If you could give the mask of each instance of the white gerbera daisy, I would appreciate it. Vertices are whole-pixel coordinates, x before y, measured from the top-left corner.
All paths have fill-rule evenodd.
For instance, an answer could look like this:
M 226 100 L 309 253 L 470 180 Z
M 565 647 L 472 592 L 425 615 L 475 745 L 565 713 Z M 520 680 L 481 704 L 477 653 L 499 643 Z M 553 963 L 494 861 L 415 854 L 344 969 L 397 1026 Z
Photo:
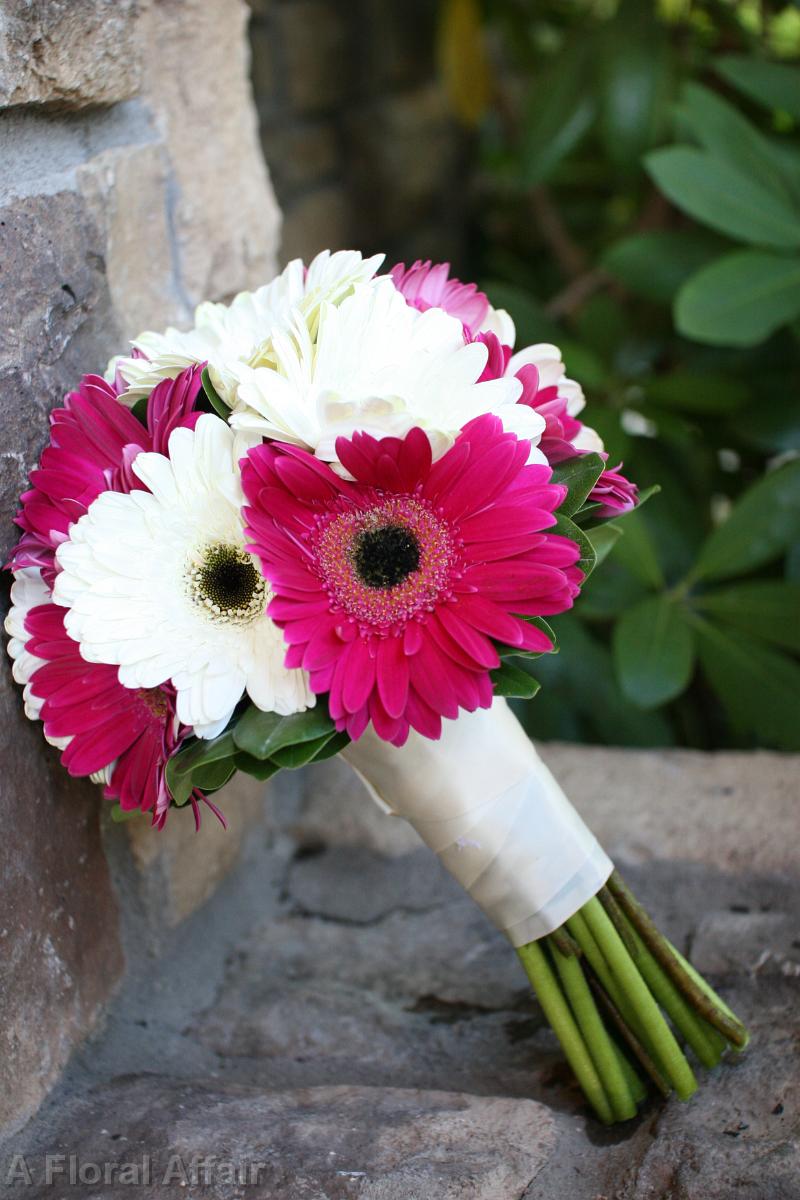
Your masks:
M 270 592 L 253 559 L 245 550 L 241 513 L 242 494 L 237 462 L 243 447 L 226 423 L 212 414 L 203 414 L 194 429 L 177 428 L 169 438 L 169 456 L 142 452 L 131 468 L 150 491 L 103 492 L 70 531 L 69 540 L 59 547 L 57 558 L 62 569 L 54 588 L 54 601 L 69 608 L 64 623 L 87 661 L 119 665 L 119 681 L 127 687 L 150 688 L 171 680 L 177 692 L 177 715 L 201 737 L 213 737 L 225 727 L 245 689 L 258 708 L 289 715 L 315 703 L 304 673 L 284 668 L 285 645 L 280 631 L 265 614 Z
M 325 251 L 317 255 L 306 270 L 301 260 L 292 260 L 277 278 L 254 292 L 242 292 L 228 305 L 210 302 L 200 304 L 196 309 L 194 328 L 184 332 L 169 327 L 165 333 L 145 332 L 134 339 L 133 346 L 146 357 L 118 357 L 109 364 L 109 378 L 118 372 L 129 386 L 121 398 L 128 404 L 147 394 L 165 377 L 172 377 L 193 364 L 207 361 L 212 382 L 223 400 L 232 406 L 235 399 L 236 378 L 234 368 L 241 362 L 269 362 L 269 342 L 274 328 L 287 325 L 295 311 L 301 312 L 310 329 L 315 330 L 321 303 L 337 304 L 349 294 L 355 284 L 371 279 L 382 263 L 383 254 L 364 259 L 358 251 Z
M 12 660 L 12 673 L 14 678 L 23 688 L 24 711 L 30 721 L 40 721 L 44 700 L 34 694 L 31 688 L 31 678 L 38 668 L 45 665 L 44 661 L 29 651 L 27 647 L 30 637 L 25 627 L 25 620 L 30 610 L 41 605 L 52 603 L 51 591 L 37 568 L 24 568 L 14 572 L 10 596 L 11 606 L 4 622 L 5 628 L 9 636 L 8 653 Z M 71 743 L 71 737 L 49 737 L 43 725 L 42 731 L 47 742 L 61 752 Z M 108 784 L 115 764 L 111 762 L 104 770 L 93 773 L 90 777 L 93 782 L 100 784 Z
M 537 444 L 545 420 L 530 407 L 516 404 L 522 385 L 512 377 L 478 383 L 488 357 L 484 343 L 465 344 L 462 323 L 437 307 L 421 312 L 410 306 L 388 277 L 358 286 L 340 305 L 322 304 L 315 339 L 299 314 L 289 328 L 275 331 L 271 345 L 272 366 L 240 365 L 238 400 L 229 420 L 236 429 L 308 447 L 325 461 L 336 461 L 335 439 L 361 430 L 376 436 L 404 436 L 414 425 L 426 430 L 437 458 L 448 449 L 465 423 L 489 411 L 500 417 L 505 428 Z
M 24 709 L 27 717 L 32 721 L 39 720 L 43 701 L 32 693 L 30 683 L 33 674 L 45 662 L 27 651 L 29 635 L 25 627 L 25 620 L 31 609 L 51 602 L 51 592 L 37 568 L 23 568 L 15 572 L 10 594 L 11 606 L 5 620 L 5 629 L 9 636 L 8 652 L 13 661 L 12 674 L 17 683 L 23 686 Z M 62 749 L 69 743 L 69 739 L 59 739 L 53 743 Z

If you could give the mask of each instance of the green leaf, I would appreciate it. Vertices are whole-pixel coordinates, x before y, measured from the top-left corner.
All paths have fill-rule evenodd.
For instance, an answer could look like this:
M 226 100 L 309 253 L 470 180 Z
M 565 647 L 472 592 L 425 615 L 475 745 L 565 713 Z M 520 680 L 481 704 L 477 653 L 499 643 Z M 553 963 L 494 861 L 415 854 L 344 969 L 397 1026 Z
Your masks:
M 800 583 L 775 580 L 766 580 L 738 584 L 693 597 L 694 607 L 729 626 L 785 648 L 800 653 Z
M 616 671 L 623 693 L 634 703 L 644 709 L 657 707 L 681 694 L 689 683 L 694 666 L 694 643 L 692 631 L 680 609 L 664 593 L 644 600 L 625 613 L 615 626 L 613 636 L 613 652 Z
M 274 762 L 270 760 L 260 760 L 240 751 L 235 757 L 235 762 L 237 769 L 262 782 L 267 780 L 279 771 L 280 767 Z
M 768 473 L 739 498 L 725 522 L 713 530 L 701 548 L 698 558 L 690 573 L 693 579 L 726 579 L 755 569 L 783 554 L 800 534 L 800 460 L 795 460 Z
M 192 785 L 206 793 L 210 793 L 219 789 L 232 777 L 236 770 L 235 758 L 229 758 L 206 764 L 196 768 L 192 773 Z
M 205 367 L 202 372 L 201 377 L 202 388 L 212 408 L 226 423 L 230 415 L 230 408 L 219 395 L 214 387 L 209 374 L 208 367 Z
M 682 90 L 680 114 L 702 146 L 718 158 L 753 177 L 770 190 L 791 202 L 793 195 L 792 184 L 787 172 L 784 156 L 735 108 L 711 90 L 696 83 L 688 82 Z
M 619 542 L 615 552 L 615 560 L 627 568 L 632 575 L 646 586 L 660 590 L 664 585 L 664 579 L 654 544 L 647 526 L 642 516 L 635 511 L 628 514 L 623 518 L 624 522 L 625 537 Z
M 620 526 L 612 522 L 607 523 L 585 531 L 591 542 L 595 552 L 595 567 L 599 566 L 608 555 L 624 532 Z
M 236 749 L 230 729 L 213 739 L 195 739 L 168 761 L 166 772 L 166 782 L 176 804 L 181 805 L 187 802 L 194 787 L 200 785 L 195 783 L 195 773 L 218 762 L 231 759 Z
M 326 760 L 340 753 L 346 746 L 350 744 L 351 739 L 346 732 L 341 732 L 336 734 L 331 738 L 327 739 L 325 743 L 315 754 L 311 761 L 315 763 Z
M 524 715 L 525 725 L 537 736 L 563 736 L 568 732 L 572 738 L 596 741 L 609 745 L 651 746 L 672 744 L 674 740 L 670 727 L 663 713 L 657 710 L 643 710 L 630 703 L 621 692 L 614 671 L 611 653 L 596 637 L 592 636 L 575 613 L 558 616 L 555 621 L 562 649 L 559 655 L 542 657 L 537 666 L 537 673 L 544 685 L 535 705 L 528 706 Z M 554 714 L 559 723 L 555 725 Z
M 800 695 L 800 665 L 739 632 L 733 638 L 707 621 L 697 623 L 696 631 L 701 665 L 712 687 L 718 695 L 736 731 L 754 734 L 762 742 L 785 751 L 800 751 L 800 723 L 797 719 L 797 702 Z
M 287 745 L 273 754 L 271 761 L 281 768 L 290 769 L 296 769 L 313 760 L 326 746 L 334 734 L 328 734 L 313 740 L 291 745 Z
M 654 142 L 659 131 L 671 85 L 670 58 L 667 45 L 660 28 L 652 18 L 652 7 L 635 0 L 604 31 L 596 56 L 600 110 L 598 130 L 606 156 L 611 163 L 620 168 L 637 168 L 642 155 Z
M 318 703 L 315 707 L 304 712 L 285 716 L 264 712 L 251 705 L 233 728 L 233 737 L 236 747 L 255 758 L 263 760 L 274 756 L 277 752 L 285 747 L 316 740 L 324 735 L 332 735 L 335 731 L 335 726 L 328 713 L 324 703 Z
M 532 699 L 540 689 L 540 684 L 526 671 L 510 663 L 503 661 L 500 667 L 490 672 L 494 688 L 494 695 L 512 698 Z
M 110 814 L 111 820 L 115 823 L 123 823 L 142 815 L 141 809 L 123 810 L 119 803 L 115 803 L 111 809 Z
M 717 256 L 723 243 L 712 235 L 699 230 L 673 231 L 658 230 L 630 235 L 616 243 L 601 257 L 601 266 L 634 293 L 657 302 L 670 303 L 681 285 L 699 269 Z
M 602 473 L 605 463 L 597 453 L 581 454 L 556 465 L 553 470 L 551 482 L 566 486 L 567 494 L 558 509 L 558 514 L 569 517 L 575 514 L 581 507 Z
M 715 415 L 732 412 L 744 407 L 750 398 L 750 392 L 744 381 L 731 375 L 708 372 L 703 373 L 684 370 L 678 370 L 643 383 L 647 402 L 684 412 Z
M 728 253 L 694 275 L 679 291 L 675 306 L 675 319 L 678 330 L 691 339 L 716 345 L 751 346 L 758 344 L 780 327 L 800 315 L 800 257 L 775 255 L 764 251 L 741 250 Z
M 570 539 L 578 544 L 580 551 L 580 558 L 577 564 L 587 577 L 591 574 L 596 564 L 596 556 L 593 544 L 586 532 L 561 513 L 556 512 L 556 525 L 550 528 L 551 532 Z
M 746 174 L 704 151 L 683 145 L 658 150 L 648 155 L 645 161 L 648 170 L 657 185 L 676 206 L 701 222 L 731 237 L 760 246 L 783 248 L 800 248 L 800 214 L 786 201 Z
M 141 396 L 134 404 L 131 409 L 132 415 L 145 427 L 147 427 L 147 411 L 149 396 Z
M 800 119 L 800 71 L 794 66 L 767 62 L 743 55 L 726 55 L 717 59 L 714 65 L 718 74 L 749 97 L 769 109 L 785 111 L 796 119 Z
M 535 185 L 548 179 L 562 160 L 578 145 L 593 123 L 596 113 L 596 101 L 586 85 L 587 48 L 579 39 L 560 53 L 550 69 L 534 79 L 527 104 L 521 151 L 524 178 L 527 185 Z

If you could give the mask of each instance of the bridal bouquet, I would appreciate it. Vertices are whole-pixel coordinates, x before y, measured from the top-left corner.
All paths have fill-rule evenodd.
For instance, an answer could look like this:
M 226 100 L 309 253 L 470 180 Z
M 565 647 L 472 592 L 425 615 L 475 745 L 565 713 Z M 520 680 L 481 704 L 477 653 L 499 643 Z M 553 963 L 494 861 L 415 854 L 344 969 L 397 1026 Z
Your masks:
M 605 523 L 637 504 L 637 489 L 608 460 L 598 436 L 578 418 L 585 400 L 551 344 L 514 350 L 514 323 L 474 286 L 450 278 L 448 265 L 417 264 L 378 276 L 382 258 L 326 251 L 307 267 L 293 261 L 275 281 L 226 305 L 202 304 L 190 332 L 142 333 L 129 356 L 113 360 L 106 378 L 89 374 L 51 415 L 50 439 L 16 517 L 23 532 L 8 564 L 14 574 L 8 644 L 27 709 L 70 773 L 97 779 L 120 817 L 142 810 L 161 829 L 172 808 L 210 809 L 225 823 L 212 795 L 239 769 L 263 780 L 280 770 L 342 753 L 386 810 L 405 817 L 513 944 L 594 1112 L 606 1123 L 632 1117 L 650 1082 L 664 1094 L 691 1095 L 697 1082 L 682 1044 L 706 1067 L 747 1040 L 743 1026 L 654 926 L 546 769 L 508 707 L 507 697 L 531 698 L 538 688 L 529 663 L 557 648 L 546 618 L 572 607 L 584 580 L 621 530 Z

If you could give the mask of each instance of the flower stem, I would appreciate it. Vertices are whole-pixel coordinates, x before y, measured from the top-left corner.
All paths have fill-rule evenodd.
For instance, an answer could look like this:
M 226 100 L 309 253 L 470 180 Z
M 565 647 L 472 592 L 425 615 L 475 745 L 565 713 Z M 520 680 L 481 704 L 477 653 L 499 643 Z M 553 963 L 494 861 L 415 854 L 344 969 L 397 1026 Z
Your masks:
M 601 1121 L 606 1124 L 613 1123 L 615 1116 L 599 1076 L 576 1023 L 543 950 L 537 941 L 518 948 L 519 957 L 538 998 L 545 1016 L 558 1039 L 583 1091 Z
M 622 880 L 615 870 L 608 881 L 608 887 L 643 941 L 679 991 L 686 997 L 692 1007 L 710 1024 L 720 1031 L 727 1040 L 741 1049 L 747 1044 L 748 1036 L 745 1028 L 722 1003 L 707 983 L 694 972 L 686 969 L 685 960 L 682 961 Z
M 696 1091 L 697 1082 L 691 1069 L 654 999 L 612 922 L 595 896 L 583 906 L 582 913 L 616 980 L 621 985 L 647 1031 L 664 1072 L 670 1080 L 679 1098 L 687 1099 Z
M 625 1120 L 636 1116 L 636 1103 L 621 1063 L 621 1057 L 608 1034 L 598 1012 L 590 989 L 577 956 L 563 954 L 554 939 L 548 938 L 551 954 L 574 1016 L 607 1094 L 616 1120 Z

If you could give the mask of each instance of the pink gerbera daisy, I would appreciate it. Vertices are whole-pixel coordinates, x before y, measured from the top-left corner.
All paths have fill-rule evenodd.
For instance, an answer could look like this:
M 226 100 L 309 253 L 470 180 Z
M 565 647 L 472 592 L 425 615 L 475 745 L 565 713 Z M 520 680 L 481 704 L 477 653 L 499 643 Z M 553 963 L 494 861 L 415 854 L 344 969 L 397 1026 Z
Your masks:
M 566 378 L 560 354 L 556 347 L 546 344 L 532 346 L 516 355 L 490 331 L 476 337 L 488 347 L 488 359 L 481 380 L 492 380 L 512 373 L 522 384 L 522 392 L 518 401 L 538 412 L 545 419 L 545 428 L 537 445 L 550 464 L 556 464 L 590 451 L 598 452 L 605 461 L 608 457 L 597 434 L 576 417 L 584 406 L 583 392 L 578 384 Z M 588 498 L 589 502 L 599 504 L 594 516 L 599 519 L 615 517 L 636 507 L 638 488 L 622 474 L 621 463 L 614 467 L 606 466 Z
M 31 488 L 21 496 L 21 508 L 15 519 L 24 532 L 7 565 L 15 569 L 37 567 L 51 586 L 56 572 L 55 550 L 67 537 L 70 525 L 79 519 L 101 492 L 109 490 L 126 492 L 143 486 L 130 471 L 132 460 L 144 450 L 165 453 L 170 432 L 179 425 L 193 427 L 199 415 L 194 406 L 201 384 L 201 366 L 196 366 L 156 386 L 147 402 L 145 426 L 119 400 L 115 388 L 99 376 L 87 375 L 76 390 L 65 397 L 64 405 L 50 413 L 51 439 L 42 454 L 39 467 L 31 473 Z
M 64 610 L 51 602 L 29 609 L 23 623 L 28 635 L 25 652 L 40 664 L 29 677 L 29 692 L 36 698 L 47 739 L 63 747 L 60 759 L 71 775 L 82 776 L 105 772 L 108 780 L 104 790 L 105 798 L 118 800 L 123 811 L 152 812 L 153 824 L 161 828 L 165 822 L 171 801 L 165 778 L 167 761 L 179 748 L 188 731 L 176 718 L 174 690 L 168 686 L 146 689 L 130 689 L 120 685 L 115 666 L 86 662 L 64 628 Z M 221 812 L 197 790 L 190 799 L 199 824 L 199 802 L 208 804 L 224 824 Z
M 286 665 L 308 669 L 313 691 L 329 694 L 329 710 L 338 727 L 357 739 L 371 719 L 380 737 L 401 746 L 411 726 L 430 739 L 441 735 L 441 718 L 492 705 L 493 687 L 489 672 L 500 663 L 496 641 L 539 653 L 553 649 L 550 639 L 524 616 L 554 614 L 571 607 L 582 577 L 575 542 L 543 531 L 552 526 L 565 489 L 549 483 L 550 468 L 528 464 L 529 443 L 503 431 L 499 418 L 486 414 L 467 424 L 448 453 L 433 464 L 429 438 L 417 427 L 404 438 L 377 439 L 363 433 L 337 441 L 337 457 L 353 481 L 345 480 L 302 448 L 267 443 L 248 452 L 242 471 L 249 549 L 259 557 L 275 596 L 267 610 L 289 643 Z
M 389 273 L 396 287 L 404 296 L 407 302 L 421 311 L 437 307 L 460 320 L 467 329 L 477 332 L 486 319 L 490 308 L 488 298 L 474 283 L 464 283 L 450 276 L 450 263 L 433 264 L 429 261 L 417 260 L 408 270 L 403 262 L 394 266 Z

